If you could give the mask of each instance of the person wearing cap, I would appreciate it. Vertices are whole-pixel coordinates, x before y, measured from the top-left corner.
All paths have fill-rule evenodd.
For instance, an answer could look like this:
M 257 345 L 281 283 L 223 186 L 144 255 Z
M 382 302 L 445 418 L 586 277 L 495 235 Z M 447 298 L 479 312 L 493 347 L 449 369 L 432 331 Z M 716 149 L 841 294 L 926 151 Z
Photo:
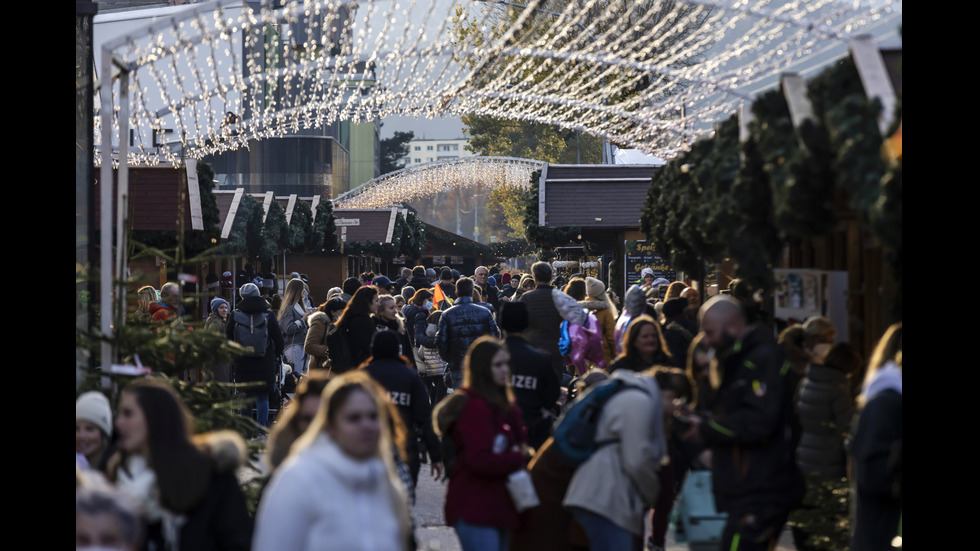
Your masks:
M 607 367 L 615 356 L 615 327 L 618 314 L 617 310 L 605 291 L 605 284 L 598 279 L 591 277 L 585 277 L 585 283 L 586 299 L 578 301 L 579 305 L 594 313 L 602 331 L 603 353 Z
M 645 298 L 645 294 L 640 285 L 634 285 L 627 290 L 623 301 L 623 309 L 619 317 L 616 322 L 614 334 L 615 348 L 615 355 L 618 356 L 622 351 L 622 344 L 623 338 L 632 320 L 644 314 L 647 304 Z
M 339 298 L 340 298 L 346 303 L 350 301 L 354 293 L 362 286 L 360 281 L 358 278 L 350 277 L 343 282 L 342 287 L 342 293 Z
M 440 280 L 436 283 L 441 289 L 444 296 L 450 300 L 455 300 L 456 296 L 454 279 L 454 271 L 448 268 L 443 268 L 441 271 Z
M 107 451 L 113 424 L 112 410 L 108 398 L 99 391 L 88 391 L 78 397 L 76 401 L 76 456 L 77 460 L 84 459 L 89 468 L 103 470 L 105 466 L 103 460 L 108 458 Z
M 435 269 L 431 268 L 427 268 L 425 272 L 426 279 L 429 283 L 429 287 L 437 281 L 439 277 L 437 274 Z
M 420 467 L 418 437 L 421 436 L 431 457 L 430 474 L 437 479 L 441 476 L 441 463 L 440 442 L 433 429 L 429 395 L 417 371 L 409 364 L 406 354 L 400 353 L 401 338 L 393 331 L 385 329 L 377 332 L 373 335 L 371 343 L 371 359 L 360 368 L 366 372 L 387 391 L 391 401 L 397 408 L 407 430 L 406 450 L 413 483 L 417 484 Z M 417 428 L 421 430 L 421 435 L 416 432 Z
M 652 288 L 655 278 L 655 274 L 651 268 L 648 267 L 641 270 L 641 279 L 638 283 L 643 291 L 645 292 Z
M 383 275 L 379 275 L 372 280 L 371 284 L 378 288 L 379 293 L 383 295 L 391 295 L 394 285 L 389 278 Z
M 210 303 L 210 308 L 211 312 L 204 325 L 205 330 L 214 332 L 225 335 L 230 309 L 230 304 L 221 297 L 214 297 Z M 231 382 L 230 364 L 211 365 L 211 371 L 215 381 L 222 382 Z
M 260 294 L 259 287 L 252 283 L 247 283 L 240 288 L 242 298 L 233 314 L 228 321 L 226 329 L 226 336 L 229 340 L 236 341 L 237 318 L 244 319 L 245 324 L 261 315 L 265 317 L 269 343 L 263 356 L 239 356 L 234 359 L 232 366 L 233 380 L 238 383 L 263 383 L 259 385 L 250 385 L 245 391 L 247 396 L 256 401 L 257 421 L 262 426 L 269 426 L 269 400 L 279 366 L 278 359 L 284 352 L 284 340 L 279 324 L 265 299 Z
M 519 287 L 519 278 L 508 273 L 502 273 L 500 281 L 500 288 L 499 299 L 502 301 L 508 301 L 512 300 Z
M 529 324 L 527 305 L 522 302 L 503 302 L 501 309 L 499 324 L 505 336 L 505 342 L 510 356 L 511 386 L 528 432 L 528 445 L 535 449 L 539 448 L 550 435 L 552 425 L 558 410 L 557 400 L 560 394 L 560 382 L 556 373 L 550 367 L 550 358 L 530 345 L 523 335 Z

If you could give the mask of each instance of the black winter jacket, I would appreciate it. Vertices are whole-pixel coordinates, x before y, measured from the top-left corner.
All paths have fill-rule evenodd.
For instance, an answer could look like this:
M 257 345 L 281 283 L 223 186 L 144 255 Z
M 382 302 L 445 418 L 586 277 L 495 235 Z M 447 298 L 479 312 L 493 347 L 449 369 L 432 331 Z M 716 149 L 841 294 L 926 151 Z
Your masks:
M 388 359 L 375 359 L 361 368 L 387 390 L 392 403 L 397 406 L 408 432 L 407 440 L 409 457 L 417 456 L 417 436 L 420 429 L 433 463 L 441 462 L 440 442 L 433 429 L 429 396 L 424 383 L 417 372 L 398 360 Z
M 534 290 L 523 293 L 517 300 L 524 302 L 527 306 L 530 325 L 524 332 L 524 336 L 531 345 L 547 353 L 551 360 L 553 369 L 558 373 L 563 372 L 564 364 L 558 343 L 561 337 L 560 325 L 564 320 L 555 305 L 552 296 L 553 287 L 545 284 L 538 284 Z
M 276 376 L 276 371 L 279 367 L 278 358 L 282 355 L 284 348 L 284 339 L 278 323 L 264 298 L 254 296 L 244 298 L 238 303 L 237 311 L 250 315 L 259 313 L 263 313 L 268 319 L 267 325 L 271 344 L 263 357 L 255 357 L 241 356 L 234 359 L 233 366 L 233 375 L 236 382 L 265 382 L 266 386 L 255 389 L 250 389 L 249 394 L 270 392 Z M 226 326 L 226 337 L 230 340 L 235 341 L 235 330 L 238 324 L 231 313 Z
M 700 425 L 700 434 L 712 450 L 713 488 L 719 511 L 738 512 L 760 505 L 791 506 L 801 500 L 804 489 L 803 479 L 796 465 L 792 393 L 786 382 L 789 363 L 784 361 L 783 352 L 765 326 L 753 326 L 748 333 L 735 342 L 731 349 L 720 353 L 722 382 L 711 404 L 712 418 Z
M 511 385 L 525 425 L 528 430 L 528 444 L 535 448 L 540 447 L 549 436 L 553 418 L 545 415 L 542 410 L 557 413 L 557 402 L 560 392 L 560 381 L 551 366 L 550 359 L 547 355 L 531 347 L 522 336 L 508 336 L 505 341 L 510 355 Z
M 485 335 L 500 336 L 496 323 L 490 310 L 473 302 L 472 297 L 459 297 L 456 301 L 455 305 L 447 310 L 441 315 L 437 337 L 437 341 L 440 357 L 447 362 L 450 371 L 459 371 L 462 367 L 463 360 L 470 345 L 479 337 Z
M 410 362 L 412 369 L 417 369 L 417 367 L 407 326 L 402 324 L 398 319 L 390 321 L 385 320 L 379 316 L 373 314 L 372 318 L 376 325 L 377 331 L 386 330 L 390 330 L 396 334 L 400 349 L 400 355 L 404 356 Z
M 370 357 L 370 346 L 373 335 L 376 331 L 376 324 L 370 315 L 354 315 L 344 319 L 344 328 L 347 332 L 352 361 L 352 367 L 356 367 L 365 361 Z
M 413 287 L 417 291 L 423 289 L 431 289 L 432 284 L 430 283 L 426 277 L 413 276 L 407 285 Z
M 853 414 L 853 401 L 850 396 L 850 384 L 846 375 L 834 368 L 812 363 L 807 369 L 805 377 L 800 385 L 797 401 L 797 412 L 802 431 L 797 450 L 797 463 L 802 471 L 815 473 L 824 479 L 838 479 L 846 476 L 846 457 L 844 443 Z

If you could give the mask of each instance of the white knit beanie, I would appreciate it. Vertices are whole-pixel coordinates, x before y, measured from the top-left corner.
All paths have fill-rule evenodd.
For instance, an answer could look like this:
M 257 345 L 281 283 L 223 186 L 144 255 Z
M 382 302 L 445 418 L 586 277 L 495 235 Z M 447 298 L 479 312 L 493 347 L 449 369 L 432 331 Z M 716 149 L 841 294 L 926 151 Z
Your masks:
M 76 421 L 81 420 L 91 422 L 101 429 L 107 436 L 112 434 L 112 411 L 109 401 L 105 395 L 97 391 L 90 391 L 80 395 L 76 401 Z

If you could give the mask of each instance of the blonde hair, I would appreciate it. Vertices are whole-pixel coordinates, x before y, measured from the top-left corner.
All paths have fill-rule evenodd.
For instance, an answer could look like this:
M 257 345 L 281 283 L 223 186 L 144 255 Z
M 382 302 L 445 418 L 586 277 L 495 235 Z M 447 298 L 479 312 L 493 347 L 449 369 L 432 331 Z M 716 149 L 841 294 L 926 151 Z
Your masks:
M 386 480 L 391 500 L 392 512 L 398 519 L 402 534 L 402 541 L 407 541 L 411 529 L 410 514 L 406 491 L 397 473 L 394 456 L 398 451 L 392 432 L 392 425 L 401 420 L 394 418 L 393 407 L 389 407 L 387 392 L 364 371 L 354 370 L 333 377 L 324 390 L 318 412 L 307 431 L 297 439 L 290 452 L 290 456 L 298 453 L 311 445 L 321 433 L 325 433 L 332 423 L 331 415 L 336 413 L 355 391 L 365 392 L 377 406 L 380 437 L 375 456 L 384 462 L 386 473 Z
M 385 307 L 385 303 L 388 302 L 397 303 L 395 297 L 391 295 L 381 295 L 379 298 L 379 313 L 375 315 L 377 315 L 378 319 L 383 319 L 380 313 L 380 310 Z M 400 334 L 406 334 L 406 328 L 402 319 L 400 316 L 396 315 L 394 321 L 396 321 L 398 325 L 398 328 L 397 332 Z
M 661 300 L 664 302 L 673 298 L 679 298 L 682 292 L 689 287 L 683 282 L 679 281 L 675 281 L 670 283 L 664 296 Z
M 901 369 L 902 367 L 902 322 L 898 322 L 890 326 L 878 342 L 872 354 L 864 380 L 867 386 L 874 377 L 878 370 L 891 360 Z M 859 397 L 858 402 L 859 407 L 863 407 L 866 398 L 863 392 Z
M 304 282 L 300 279 L 293 278 L 287 283 L 282 302 L 277 314 L 277 319 L 281 321 L 284 316 L 293 306 L 302 300 L 302 294 L 306 287 Z

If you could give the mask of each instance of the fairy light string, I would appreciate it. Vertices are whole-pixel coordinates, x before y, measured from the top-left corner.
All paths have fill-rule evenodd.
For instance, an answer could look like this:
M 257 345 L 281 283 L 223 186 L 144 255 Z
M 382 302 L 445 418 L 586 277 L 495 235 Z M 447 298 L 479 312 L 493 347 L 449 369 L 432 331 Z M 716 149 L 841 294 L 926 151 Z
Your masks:
M 129 164 L 179 163 L 181 155 L 194 158 L 247 146 L 250 140 L 277 137 L 342 121 L 371 121 L 394 115 L 430 118 L 471 113 L 551 124 L 595 135 L 669 159 L 700 137 L 712 133 L 712 126 L 796 64 L 843 50 L 848 40 L 887 21 L 901 21 L 901 5 L 862 0 L 845 3 L 834 0 L 604 0 L 527 2 L 538 9 L 532 13 L 508 3 L 471 0 L 294 0 L 275 10 L 266 2 L 256 11 L 233 0 L 221 0 L 174 13 L 169 19 L 149 25 L 112 52 L 118 64 L 130 69 L 130 126 L 138 137 L 129 151 Z M 153 147 L 153 130 L 172 129 L 169 146 Z M 113 111 L 119 111 L 119 83 L 113 86 Z M 226 111 L 239 116 L 237 123 L 226 122 Z M 96 148 L 101 149 L 101 135 L 96 127 Z

